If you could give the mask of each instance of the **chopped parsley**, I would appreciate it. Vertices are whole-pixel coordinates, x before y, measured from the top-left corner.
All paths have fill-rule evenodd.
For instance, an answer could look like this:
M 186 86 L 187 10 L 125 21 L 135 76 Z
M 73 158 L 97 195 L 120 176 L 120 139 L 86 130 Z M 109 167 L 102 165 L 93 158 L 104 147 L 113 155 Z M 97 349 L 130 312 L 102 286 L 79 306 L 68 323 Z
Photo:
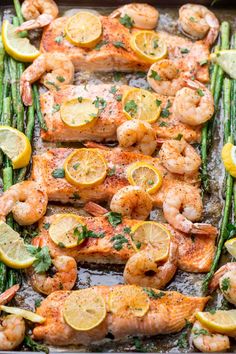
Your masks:
M 58 44 L 60 44 L 63 40 L 63 36 L 61 35 L 56 37 L 55 37 L 54 41 Z
M 154 40 L 153 43 L 153 47 L 154 49 L 158 48 L 159 44 L 158 46 L 158 40 Z
M 161 121 L 159 125 L 161 127 L 168 127 L 169 125 L 167 122 L 163 121 Z
M 155 79 L 153 80 L 161 81 L 162 80 L 160 76 L 155 70 L 151 70 L 151 75 L 150 73 L 149 77 Z
M 46 246 L 42 247 L 36 247 L 32 245 L 27 245 L 26 247 L 29 253 L 35 257 L 35 261 L 33 262 L 33 266 L 35 270 L 36 273 L 42 273 L 47 271 L 50 267 L 52 263 L 51 256 L 50 258 L 49 248 Z
M 63 242 L 59 242 L 58 245 L 58 247 L 63 248 L 65 248 L 65 244 Z
M 210 334 L 207 330 L 202 328 L 203 329 L 193 329 L 192 333 L 193 333 L 195 338 L 199 336 L 200 335 L 205 335 L 212 336 L 212 334 Z
M 117 90 L 118 90 L 116 86 L 115 85 L 111 87 L 110 92 L 110 93 L 115 94 L 116 94 Z
M 170 114 L 169 108 L 171 107 L 171 103 L 170 100 L 168 100 L 165 108 L 162 109 L 160 116 L 164 118 L 168 118 Z
M 156 104 L 158 108 L 162 103 L 162 101 L 157 99 L 156 100 Z
M 136 72 L 136 76 L 139 78 L 143 78 L 146 77 L 146 72 L 141 71 L 137 71 L 139 72 Z
M 60 104 L 54 104 L 52 108 L 54 108 L 52 110 L 52 114 L 54 114 L 54 113 L 59 111 L 60 109 Z
M 83 99 L 83 97 L 79 96 L 78 98 L 78 102 L 81 103 Z
M 121 41 L 117 41 L 112 43 L 114 44 L 113 45 L 117 48 L 119 48 L 126 49 L 125 44 Z
M 56 90 L 57 91 L 61 90 L 60 89 L 60 87 L 53 82 L 49 81 L 46 81 L 46 84 L 49 85 L 53 86 Z
M 165 294 L 165 293 L 161 291 L 159 291 L 157 292 L 150 288 L 151 289 L 147 288 L 143 288 L 143 289 L 147 294 L 149 297 L 150 298 L 156 299 L 161 298 L 166 295 Z
M 101 41 L 96 45 L 94 49 L 98 51 L 99 50 L 105 45 L 109 43 L 108 41 L 104 40 Z
M 131 228 L 129 227 L 124 227 L 123 232 L 127 234 L 130 234 L 131 232 Z
M 80 162 L 78 162 L 74 164 L 73 167 L 74 170 L 77 170 L 80 165 Z
M 79 200 L 81 198 L 79 194 L 75 192 L 74 194 L 73 192 L 73 199 L 75 200 Z
M 117 81 L 121 81 L 120 80 L 122 76 L 123 75 L 119 72 L 114 72 L 113 77 L 114 75 L 114 79 L 117 83 Z
M 41 304 L 42 300 L 40 299 L 36 299 L 35 302 L 35 308 L 38 308 Z
M 88 229 L 86 225 L 80 225 L 80 226 L 75 228 L 73 233 L 74 233 L 75 236 L 78 237 L 78 243 L 79 243 L 85 239 L 90 238 L 101 238 L 105 237 L 105 233 L 103 232 L 96 233 L 93 231 Z
M 107 175 L 110 176 L 111 176 L 115 175 L 116 171 L 116 166 L 111 167 L 113 168 L 108 169 Z
M 131 17 L 126 14 L 122 17 L 120 17 L 119 22 L 124 26 L 127 28 L 131 29 L 133 26 L 134 22 L 131 18 Z
M 182 54 L 186 54 L 189 53 L 189 49 L 185 48 L 181 48 L 180 51 Z
M 132 117 L 133 116 L 137 113 L 138 107 L 138 106 L 135 102 L 134 100 L 131 100 L 127 102 L 124 107 L 125 111 L 129 113 Z
M 213 309 L 208 310 L 209 313 L 214 314 L 216 313 L 216 309 L 212 308 Z
M 177 342 L 177 346 L 180 348 L 187 349 L 189 345 L 188 340 L 188 330 L 191 326 L 192 325 L 188 320 L 184 320 L 186 321 L 185 329 L 184 327 L 185 331 L 179 336 L 179 338 Z
M 199 89 L 197 89 L 197 92 L 200 97 L 203 97 L 204 95 L 204 94 L 203 90 Z
M 97 108 L 101 110 L 103 110 L 107 105 L 107 103 L 103 98 L 96 96 L 96 98 L 93 102 L 93 103 L 95 106 Z
M 120 94 L 121 95 L 116 95 L 115 97 L 116 101 L 120 102 L 122 99 L 122 95 Z
M 107 216 L 108 220 L 109 223 L 114 227 L 115 227 L 120 224 L 122 223 L 122 215 L 120 213 L 114 212 L 110 212 L 104 215 Z
M 59 168 L 55 169 L 52 173 L 52 177 L 57 178 L 64 178 L 65 176 L 65 170 L 62 168 Z
M 111 242 L 113 242 L 113 248 L 118 251 L 122 249 L 124 244 L 127 244 L 128 242 L 128 241 L 125 236 L 121 234 L 118 234 L 116 235 L 111 238 Z
M 173 139 L 176 140 L 180 141 L 182 139 L 183 135 L 184 134 L 180 134 L 180 133 Z
M 49 229 L 50 225 L 50 223 L 45 223 L 43 226 L 44 229 L 47 230 Z
M 203 66 L 207 64 L 209 62 L 207 61 L 209 60 L 205 59 L 203 60 L 202 60 L 199 62 L 200 66 Z
M 230 289 L 230 278 L 228 277 L 226 278 L 224 278 L 221 283 L 221 288 L 223 292 L 224 292 Z
M 65 81 L 65 78 L 62 76 L 57 76 L 56 78 L 60 83 L 61 81 L 61 83 Z
M 191 16 L 189 19 L 191 22 L 196 22 L 196 19 L 195 18 Z

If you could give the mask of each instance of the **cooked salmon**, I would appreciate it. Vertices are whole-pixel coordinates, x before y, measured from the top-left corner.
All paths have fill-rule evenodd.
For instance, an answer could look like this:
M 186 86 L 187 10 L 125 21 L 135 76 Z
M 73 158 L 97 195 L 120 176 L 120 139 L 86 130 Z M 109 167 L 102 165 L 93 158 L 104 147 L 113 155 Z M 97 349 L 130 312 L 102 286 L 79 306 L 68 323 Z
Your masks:
M 115 85 L 105 84 L 98 85 L 78 86 L 67 86 L 57 91 L 49 91 L 41 95 L 40 99 L 41 103 L 41 108 L 48 130 L 42 130 L 41 135 L 44 140 L 53 142 L 74 141 L 83 141 L 90 140 L 98 142 L 105 141 L 114 141 L 117 139 L 116 134 L 117 127 L 127 120 L 122 107 L 122 102 L 116 98 L 123 95 L 129 88 L 129 86 L 116 86 L 116 90 L 115 95 L 111 89 Z M 66 101 L 78 97 L 88 98 L 95 100 L 98 96 L 106 101 L 106 107 L 100 111 L 99 117 L 96 121 L 94 125 L 82 128 L 71 128 L 63 122 L 60 115 L 60 111 L 53 109 Z M 181 134 L 187 142 L 199 142 L 201 135 L 201 126 L 196 126 L 192 127 L 179 121 L 178 117 L 174 116 L 172 107 L 173 103 L 173 97 L 162 96 L 155 93 L 157 99 L 161 104 L 162 111 L 168 112 L 168 114 L 161 114 L 157 122 L 152 124 L 152 126 L 156 133 L 158 138 L 165 139 L 172 139 L 177 137 Z
M 40 47 L 41 52 L 62 52 L 68 55 L 74 64 L 76 70 L 103 71 L 107 72 L 114 71 L 124 71 L 128 72 L 133 71 L 148 70 L 150 64 L 148 64 L 138 57 L 135 52 L 131 49 L 130 44 L 131 33 L 129 29 L 123 26 L 118 19 L 101 16 L 103 31 L 100 48 L 86 49 L 75 46 L 68 41 L 64 35 L 67 18 L 65 17 L 57 18 L 44 30 Z M 208 65 L 201 66 L 201 62 L 206 62 L 209 56 L 209 47 L 202 41 L 193 42 L 188 39 L 176 36 L 160 31 L 159 36 L 167 43 L 169 58 L 176 61 L 182 71 L 189 72 L 200 81 L 205 82 L 209 81 Z M 123 42 L 122 47 L 118 47 L 113 44 L 119 42 Z
M 130 257 L 135 253 L 131 239 L 130 229 L 140 221 L 127 219 L 123 218 L 122 223 L 114 227 L 109 222 L 106 216 L 96 217 L 85 217 L 81 216 L 82 221 L 86 225 L 88 229 L 96 233 L 104 233 L 103 238 L 88 238 L 81 244 L 74 248 L 65 248 L 57 246 L 51 239 L 47 228 L 43 227 L 49 225 L 55 221 L 57 215 L 53 215 L 48 217 L 44 217 L 39 224 L 39 235 L 32 240 L 34 246 L 48 246 L 50 250 L 50 254 L 54 258 L 61 255 L 66 255 L 75 258 L 77 262 L 84 263 L 119 264 L 125 264 Z M 215 251 L 215 235 L 197 235 L 192 238 L 174 229 L 169 224 L 162 224 L 168 229 L 178 245 L 178 268 L 184 271 L 193 272 L 205 272 L 209 271 L 212 263 Z M 128 243 L 123 243 L 122 248 L 118 251 L 114 246 L 114 242 L 113 237 L 119 234 L 124 235 Z
M 156 299 L 150 298 L 150 307 L 147 313 L 142 317 L 135 317 L 127 314 L 127 317 L 121 317 L 108 311 L 104 320 L 96 327 L 90 330 L 84 331 L 77 331 L 71 328 L 65 321 L 63 317 L 63 304 L 71 292 L 67 291 L 56 291 L 46 298 L 37 309 L 37 313 L 45 318 L 44 324 L 37 324 L 33 331 L 33 336 L 35 340 L 41 340 L 48 344 L 59 346 L 76 345 L 87 345 L 104 339 L 108 333 L 112 334 L 116 340 L 123 339 L 128 336 L 151 336 L 159 334 L 166 334 L 178 332 L 185 326 L 187 320 L 193 322 L 195 317 L 195 313 L 204 309 L 209 297 L 192 297 L 183 295 L 177 292 L 171 291 L 163 292 L 162 296 Z M 99 294 L 103 296 L 108 306 L 108 298 L 110 293 L 114 287 L 102 286 L 93 287 Z M 152 291 L 158 292 L 156 289 Z

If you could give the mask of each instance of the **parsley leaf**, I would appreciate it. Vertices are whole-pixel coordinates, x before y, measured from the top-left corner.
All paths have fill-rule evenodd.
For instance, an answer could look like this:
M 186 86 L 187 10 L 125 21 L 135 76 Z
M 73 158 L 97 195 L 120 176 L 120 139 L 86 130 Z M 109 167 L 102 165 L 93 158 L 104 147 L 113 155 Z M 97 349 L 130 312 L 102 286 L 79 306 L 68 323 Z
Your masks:
M 59 111 L 60 109 L 60 104 L 54 104 L 52 108 L 54 108 L 52 110 L 52 114 L 54 114 L 54 113 Z
M 107 103 L 103 98 L 96 96 L 96 98 L 93 102 L 93 103 L 95 106 L 97 108 L 101 110 L 103 110 L 107 105 Z
M 115 94 L 117 91 L 117 87 L 115 85 L 111 87 L 110 92 L 110 93 Z
M 60 44 L 63 40 L 63 36 L 61 35 L 56 37 L 55 37 L 54 41 L 58 44 Z
M 105 237 L 105 233 L 103 232 L 96 233 L 93 231 L 88 229 L 86 225 L 80 225 L 74 229 L 74 234 L 77 238 L 78 236 L 78 243 L 79 243 L 85 239 L 90 238 L 101 238 Z
M 157 292 L 150 288 L 151 289 L 147 288 L 143 288 L 143 289 L 147 294 L 149 297 L 150 298 L 156 299 L 161 298 L 166 295 L 165 294 L 165 293 L 161 291 L 159 291 Z
M 221 290 L 224 292 L 230 289 L 230 278 L 228 277 L 226 278 L 224 278 L 221 283 Z
M 134 22 L 131 18 L 131 17 L 126 14 L 122 17 L 120 17 L 119 22 L 127 28 L 131 29 L 133 26 Z
M 176 140 L 180 141 L 182 139 L 183 135 L 184 134 L 180 134 L 180 133 L 173 139 Z
M 204 95 L 204 94 L 203 90 L 199 89 L 197 89 L 197 92 L 200 97 L 203 97 Z
M 163 121 L 162 120 L 159 124 L 160 127 L 168 127 L 169 125 L 167 122 Z
M 155 70 L 151 70 L 151 75 L 150 73 L 149 77 L 155 79 L 153 80 L 161 81 L 162 80 L 160 76 Z
M 116 166 L 112 166 L 114 167 L 108 169 L 107 175 L 110 176 L 116 175 L 115 174 L 116 170 Z
M 35 308 L 37 308 L 41 305 L 42 299 L 36 299 L 35 302 Z
M 124 107 L 125 111 L 127 112 L 132 116 L 134 116 L 135 113 L 137 113 L 138 105 L 136 104 L 134 100 L 131 100 L 127 102 Z
M 157 99 L 156 100 L 156 104 L 158 108 L 162 103 L 162 101 Z
M 113 242 L 113 248 L 118 251 L 122 249 L 124 244 L 127 243 L 128 243 L 128 241 L 125 236 L 121 234 L 118 234 L 116 235 L 111 238 L 111 242 Z
M 189 53 L 189 49 L 185 48 L 181 48 L 180 51 L 182 54 L 186 54 Z
M 101 46 L 103 46 L 109 43 L 107 40 L 103 40 L 101 41 L 96 45 L 94 49 L 98 51 L 99 50 L 103 47 Z
M 65 78 L 61 76 L 57 76 L 56 78 L 60 83 L 61 81 L 61 83 L 65 81 Z
M 52 263 L 51 256 L 50 258 L 49 248 L 46 246 L 42 247 L 36 247 L 32 245 L 28 245 L 26 246 L 29 253 L 35 257 L 35 261 L 33 262 L 33 266 L 35 270 L 36 273 L 42 273 L 47 271 L 50 267 Z
M 43 226 L 44 229 L 47 230 L 49 229 L 50 225 L 50 223 L 45 223 Z
M 114 72 L 113 77 L 114 75 L 114 80 L 116 81 L 120 81 L 122 74 L 119 72 Z
M 65 176 L 65 170 L 62 168 L 58 168 L 56 169 L 52 172 L 52 176 L 55 178 L 64 178 Z
M 202 328 L 203 329 L 193 329 L 193 331 L 192 331 L 194 335 L 195 338 L 199 336 L 200 335 L 205 335 L 212 336 L 212 334 L 210 334 L 207 330 Z
M 115 227 L 120 224 L 122 223 L 122 215 L 120 213 L 114 212 L 110 212 L 104 215 L 107 216 L 108 220 L 109 223 L 114 227 Z
M 113 45 L 117 48 L 122 48 L 126 50 L 125 44 L 121 41 L 117 41 L 112 43 L 114 44 Z
M 53 86 L 56 90 L 57 91 L 61 90 L 60 89 L 60 87 L 53 82 L 49 81 L 46 81 L 46 84 L 49 85 Z
M 160 116 L 164 118 L 168 118 L 170 114 L 169 108 L 171 107 L 171 103 L 169 99 L 167 102 L 167 103 L 166 107 L 162 109 Z

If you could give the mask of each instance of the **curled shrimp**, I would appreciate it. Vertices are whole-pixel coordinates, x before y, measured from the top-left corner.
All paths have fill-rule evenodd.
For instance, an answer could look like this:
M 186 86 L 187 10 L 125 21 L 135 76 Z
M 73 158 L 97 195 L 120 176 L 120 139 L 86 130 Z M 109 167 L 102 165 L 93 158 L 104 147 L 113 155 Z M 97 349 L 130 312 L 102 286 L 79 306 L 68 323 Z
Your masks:
M 128 4 L 121 7 L 112 12 L 110 15 L 111 18 L 115 18 L 120 17 L 129 16 L 132 22 L 134 27 L 142 29 L 146 29 L 148 30 L 155 29 L 157 25 L 159 17 L 159 12 L 153 7 L 145 3 L 131 3 L 133 4 Z
M 23 73 L 20 80 L 20 90 L 21 94 L 24 104 L 28 106 L 32 104 L 32 95 L 31 84 L 40 79 L 41 83 L 42 83 L 50 90 L 59 90 L 61 86 L 69 84 L 73 82 L 74 76 L 74 67 L 70 59 L 66 55 L 62 53 L 55 52 L 53 53 L 45 53 L 40 55 Z
M 213 333 L 209 331 L 209 329 L 205 327 L 198 321 L 196 321 L 193 326 L 191 332 L 190 341 L 193 342 L 194 346 L 199 350 L 202 352 L 221 352 L 225 351 L 230 348 L 230 346 L 229 337 L 225 335 Z
M 117 138 L 120 147 L 125 149 L 127 151 L 134 152 L 138 152 L 147 155 L 152 155 L 155 150 L 157 145 L 156 134 L 152 127 L 149 123 L 138 120 L 129 120 L 120 125 L 117 129 Z
M 184 4 L 179 10 L 179 23 L 185 33 L 196 39 L 201 39 L 205 37 L 205 44 L 212 45 L 215 41 L 218 35 L 220 25 L 218 20 L 214 14 L 204 6 L 195 4 Z
M 177 269 L 178 247 L 176 243 L 172 240 L 170 244 L 170 248 L 168 258 L 166 261 L 156 261 L 155 252 L 154 248 L 147 248 L 137 253 L 130 257 L 126 264 L 124 271 L 124 278 L 126 283 L 131 284 L 135 284 L 140 286 L 149 287 L 160 289 L 164 287 L 173 277 Z
M 220 287 L 220 289 L 226 299 L 231 303 L 235 305 L 236 305 L 236 262 L 231 262 L 233 263 L 228 263 L 224 265 L 220 268 L 217 271 L 214 275 L 209 285 L 209 289 L 210 291 L 214 291 L 217 287 Z
M 21 10 L 23 16 L 27 21 L 17 28 L 16 31 L 19 32 L 26 30 L 41 28 L 51 23 L 53 21 L 52 20 L 56 18 L 59 12 L 58 8 L 56 4 L 53 0 L 25 0 L 22 4 Z
M 201 159 L 200 157 L 193 147 L 189 144 L 182 138 L 180 141 L 176 140 L 168 140 L 163 143 L 159 152 L 159 155 L 162 163 L 166 169 L 173 173 L 190 175 L 196 172 L 199 168 L 201 164 Z
M 145 220 L 149 215 L 152 209 L 152 200 L 149 194 L 140 187 L 138 186 L 127 186 L 122 188 L 117 192 L 114 195 L 111 201 L 110 205 L 110 209 L 114 212 L 120 213 L 125 217 L 132 219 Z
M 214 113 L 214 102 L 212 94 L 204 85 L 196 81 L 186 80 L 187 87 L 185 87 L 178 91 L 176 94 L 173 105 L 173 111 L 180 121 L 184 123 L 188 124 L 192 126 L 196 126 L 204 123 L 210 119 Z
M 44 188 L 33 181 L 25 181 L 14 185 L 7 190 L 0 198 L 0 218 L 4 219 L 11 211 L 14 218 L 20 225 L 30 225 L 38 221 L 46 212 L 48 200 L 47 194 Z
M 8 350 L 12 350 L 18 347 L 22 342 L 25 336 L 25 324 L 24 319 L 20 317 L 15 315 L 8 315 L 8 316 L 0 318 L 0 350 L 4 351 Z M 11 300 L 19 289 L 19 285 L 17 284 L 10 288 L 0 295 L 0 305 L 4 305 Z
M 29 269 L 30 282 L 33 288 L 37 291 L 44 294 L 48 295 L 53 292 L 59 290 L 70 290 L 74 287 L 77 277 L 77 265 L 75 259 L 71 257 L 67 256 L 58 256 L 53 259 L 52 262 L 55 269 L 55 273 L 52 277 L 44 273 L 36 273 L 34 269 Z
M 164 216 L 168 223 L 176 229 L 185 233 L 202 234 L 207 234 L 216 235 L 216 228 L 208 224 L 193 223 L 193 221 L 199 220 L 202 214 L 203 206 L 201 197 L 199 189 L 197 187 L 185 184 L 183 185 L 175 186 L 168 189 L 163 202 L 163 210 Z
M 151 66 L 148 72 L 147 79 L 149 84 L 154 91 L 161 95 L 171 96 L 175 96 L 177 91 L 186 86 L 185 77 L 186 79 L 186 74 L 183 74 L 178 68 L 174 62 L 168 59 L 163 59 L 151 65 Z

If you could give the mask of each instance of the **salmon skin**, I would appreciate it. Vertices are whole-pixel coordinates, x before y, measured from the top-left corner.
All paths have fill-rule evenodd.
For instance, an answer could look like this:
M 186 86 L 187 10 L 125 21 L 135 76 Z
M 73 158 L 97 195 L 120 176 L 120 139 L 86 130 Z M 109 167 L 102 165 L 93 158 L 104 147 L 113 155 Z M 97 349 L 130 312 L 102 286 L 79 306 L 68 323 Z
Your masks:
M 98 142 L 105 141 L 117 141 L 116 131 L 119 126 L 127 120 L 122 107 L 122 102 L 116 98 L 121 96 L 131 88 L 125 85 L 119 86 L 115 86 L 116 90 L 115 94 L 111 92 L 115 85 L 105 84 L 99 84 L 100 85 L 74 86 L 70 85 L 57 91 L 49 91 L 41 95 L 40 99 L 41 103 L 41 108 L 48 130 L 42 130 L 41 135 L 43 140 L 55 142 L 72 141 L 84 141 L 89 140 Z M 106 107 L 100 111 L 99 116 L 94 124 L 87 127 L 79 128 L 71 128 L 64 123 L 61 118 L 60 111 L 55 111 L 54 107 L 60 105 L 64 102 L 78 97 L 89 98 L 94 100 L 98 97 L 102 97 L 106 102 Z M 173 97 L 164 96 L 153 93 L 161 104 L 162 111 L 168 107 L 168 117 L 163 118 L 160 116 L 156 123 L 151 124 L 158 138 L 163 139 L 171 139 L 176 138 L 181 134 L 185 140 L 191 143 L 200 141 L 201 135 L 201 125 L 192 127 L 179 121 L 178 117 L 173 114 Z
M 136 317 L 127 313 L 127 316 L 121 316 L 109 312 L 109 296 L 113 289 L 119 287 L 123 287 L 120 285 L 114 287 L 102 286 L 93 287 L 93 289 L 103 297 L 107 305 L 107 314 L 104 320 L 96 327 L 90 330 L 84 331 L 77 331 L 70 327 L 65 321 L 63 317 L 63 306 L 65 301 L 71 292 L 69 291 L 57 291 L 51 294 L 41 302 L 41 306 L 37 308 L 37 313 L 45 318 L 44 324 L 37 324 L 33 331 L 33 336 L 35 340 L 41 340 L 48 344 L 57 346 L 80 345 L 86 345 L 103 340 L 109 332 L 113 335 L 115 340 L 123 339 L 129 336 L 153 336 L 159 334 L 168 334 L 181 331 L 186 324 L 186 320 L 193 322 L 195 317 L 195 313 L 203 310 L 210 297 L 194 297 L 186 296 L 174 291 L 169 291 L 163 292 L 159 298 L 150 298 L 150 306 L 148 312 L 142 317 Z M 160 294 L 159 290 L 149 289 L 156 294 Z
M 86 225 L 88 229 L 96 233 L 103 233 L 105 237 L 99 238 L 88 238 L 75 248 L 65 248 L 57 246 L 50 237 L 48 229 L 43 225 L 51 225 L 59 215 L 57 214 L 51 216 L 42 218 L 39 224 L 39 235 L 32 240 L 34 246 L 48 246 L 52 257 L 64 255 L 73 257 L 77 262 L 82 263 L 115 264 L 125 264 L 130 257 L 135 253 L 131 239 L 131 228 L 141 221 L 122 218 L 122 222 L 116 226 L 111 225 L 106 216 L 94 217 L 88 217 L 80 216 L 82 222 Z M 215 235 L 196 235 L 193 239 L 187 235 L 177 231 L 167 224 L 162 224 L 170 231 L 171 235 L 178 245 L 178 268 L 184 271 L 199 273 L 209 271 L 212 263 L 215 251 Z M 112 239 L 116 234 L 123 235 L 127 241 L 123 244 L 121 249 L 117 250 L 114 246 L 114 242 Z
M 159 170 L 163 176 L 163 180 L 162 185 L 158 191 L 151 195 L 153 202 L 153 206 L 162 207 L 163 201 L 167 190 L 172 186 L 183 186 L 184 183 L 194 185 L 196 189 L 196 193 L 200 193 L 199 185 L 200 183 L 199 173 L 197 171 L 193 176 L 172 174 L 164 168 L 159 159 L 137 153 L 97 149 L 98 152 L 101 153 L 107 162 L 108 170 L 115 170 L 115 174 L 108 173 L 103 183 L 97 186 L 82 189 L 69 183 L 65 178 L 54 178 L 54 171 L 63 168 L 66 157 L 76 149 L 67 148 L 50 149 L 45 153 L 33 156 L 33 165 L 31 179 L 45 186 L 48 194 L 49 201 L 57 201 L 65 203 L 82 204 L 91 201 L 95 202 L 110 201 L 114 194 L 123 187 L 129 185 L 126 171 L 128 166 L 133 163 L 139 161 L 148 162 Z
M 131 33 L 138 30 L 131 31 L 120 23 L 118 19 L 101 16 L 103 31 L 102 37 L 100 42 L 101 46 L 90 49 L 81 48 L 70 43 L 64 35 L 67 18 L 65 17 L 58 18 L 51 22 L 51 24 L 44 29 L 40 47 L 40 52 L 64 52 L 72 61 L 76 70 L 102 71 L 106 72 L 117 71 L 131 72 L 136 71 L 147 71 L 151 64 L 147 63 L 137 56 L 130 46 Z M 188 39 L 172 35 L 165 32 L 159 31 L 159 37 L 166 43 L 168 50 L 168 57 L 176 62 L 180 70 L 188 72 L 198 80 L 202 82 L 209 82 L 209 74 L 208 65 L 201 66 L 201 62 L 207 62 L 210 53 L 209 48 L 203 41 L 199 41 L 193 42 Z M 122 42 L 123 46 L 118 48 L 113 43 Z

